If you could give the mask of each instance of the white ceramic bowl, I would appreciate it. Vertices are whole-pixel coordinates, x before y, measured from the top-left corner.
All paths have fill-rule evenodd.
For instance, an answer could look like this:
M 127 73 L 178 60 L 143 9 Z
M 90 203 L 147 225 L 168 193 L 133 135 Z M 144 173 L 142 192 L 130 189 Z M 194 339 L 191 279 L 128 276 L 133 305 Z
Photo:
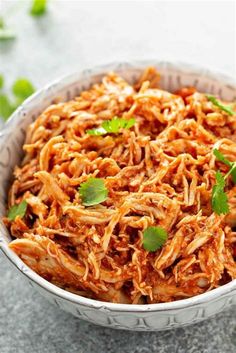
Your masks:
M 54 99 L 59 97 L 64 100 L 68 100 L 87 88 L 93 83 L 100 81 L 103 75 L 109 71 L 114 70 L 131 82 L 136 80 L 143 68 L 150 65 L 156 66 L 161 74 L 161 86 L 165 89 L 174 90 L 182 86 L 191 85 L 201 91 L 219 95 L 221 98 L 232 101 L 236 101 L 236 83 L 221 74 L 211 72 L 207 70 L 184 64 L 175 64 L 167 62 L 148 61 L 144 62 L 122 63 L 113 64 L 94 69 L 76 73 L 56 81 L 35 94 L 24 102 L 14 113 L 0 133 L 0 217 L 5 214 L 5 206 L 9 182 L 14 167 L 20 160 L 22 154 L 21 149 L 27 127 Z M 236 280 L 209 292 L 191 298 L 169 303 L 142 305 L 115 304 L 107 302 L 103 302 L 85 298 L 66 291 L 48 282 L 34 272 L 21 261 L 8 247 L 11 236 L 1 221 L 0 226 L 0 246 L 4 254 L 27 279 L 30 285 L 35 288 L 49 300 L 61 308 L 85 320 L 101 325 L 121 329 L 148 331 L 154 331 L 163 330 L 195 323 L 211 316 L 236 303 Z

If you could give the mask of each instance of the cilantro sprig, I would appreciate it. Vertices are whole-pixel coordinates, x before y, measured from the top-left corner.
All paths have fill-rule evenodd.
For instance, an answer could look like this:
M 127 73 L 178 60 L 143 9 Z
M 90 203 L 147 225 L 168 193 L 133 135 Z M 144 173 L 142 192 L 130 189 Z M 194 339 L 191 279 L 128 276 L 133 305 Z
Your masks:
M 223 176 L 219 169 L 216 173 L 216 183 L 213 187 L 212 192 L 212 199 L 211 197 L 212 208 L 216 214 L 220 215 L 221 214 L 227 214 L 229 211 L 228 198 L 226 193 L 225 192 L 226 181 L 229 176 L 230 175 L 231 175 L 234 183 L 236 183 L 236 163 L 229 161 L 218 149 L 214 149 L 213 152 L 216 157 L 217 160 L 223 163 L 229 167 L 230 167 L 229 171 Z
M 18 217 L 23 218 L 26 212 L 27 208 L 27 203 L 25 199 L 18 204 L 13 206 L 9 209 L 7 217 L 10 221 L 14 221 L 17 216 L 20 216 Z
M 82 204 L 85 206 L 91 206 L 99 204 L 106 200 L 108 195 L 108 191 L 106 187 L 103 179 L 90 177 L 87 181 L 81 184 L 79 188 L 79 193 L 82 200 Z
M 213 152 L 216 157 L 217 160 L 223 163 L 229 167 L 230 167 L 229 172 L 226 174 L 231 174 L 233 181 L 236 185 L 236 163 L 234 162 L 229 161 L 218 149 L 214 149 Z
M 9 96 L 1 91 L 3 89 L 4 83 L 4 79 L 2 75 L 0 75 L 0 117 L 2 117 L 5 121 L 9 117 L 20 104 L 35 91 L 34 87 L 33 86 L 30 82 L 30 81 L 24 78 L 20 78 L 15 81 L 12 87 L 12 91 L 13 97 L 14 99 L 9 98 Z
M 208 99 L 210 101 L 216 106 L 220 109 L 225 112 L 229 115 L 232 116 L 236 114 L 232 109 L 231 107 L 227 105 L 223 105 L 220 101 L 217 100 L 215 96 L 211 95 L 206 95 L 206 96 Z
M 30 14 L 33 16 L 41 16 L 46 13 L 47 7 L 47 0 L 33 0 L 32 3 L 31 9 L 30 10 Z
M 135 123 L 135 119 L 133 118 L 127 120 L 123 118 L 114 117 L 113 119 L 105 121 L 102 123 L 101 127 L 95 128 L 96 129 L 91 129 L 86 131 L 88 134 L 98 136 L 98 135 L 102 135 L 110 133 L 119 133 L 121 129 L 130 129 Z
M 226 214 L 229 212 L 229 208 L 227 195 L 224 190 L 225 186 L 225 180 L 221 172 L 217 170 L 216 175 L 216 183 L 213 187 L 212 192 L 212 208 L 216 214 L 220 215 L 221 214 Z
M 143 245 L 144 249 L 150 252 L 154 252 L 158 249 L 161 248 L 167 239 L 168 236 L 166 231 L 165 229 L 161 227 L 156 227 L 152 226 L 145 229 L 143 235 Z

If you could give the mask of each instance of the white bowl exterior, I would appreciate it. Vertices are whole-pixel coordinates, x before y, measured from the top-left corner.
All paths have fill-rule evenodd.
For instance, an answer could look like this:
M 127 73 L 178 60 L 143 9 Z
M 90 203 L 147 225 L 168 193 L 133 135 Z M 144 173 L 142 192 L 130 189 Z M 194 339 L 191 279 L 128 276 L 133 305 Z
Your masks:
M 57 81 L 41 90 L 25 101 L 23 105 L 19 107 L 9 120 L 0 134 L 0 217 L 4 215 L 8 188 L 14 166 L 20 162 L 22 145 L 25 137 L 25 132 L 29 124 L 48 106 L 56 100 L 69 100 L 101 79 L 109 71 L 115 71 L 132 83 L 137 79 L 144 68 L 151 65 L 156 67 L 161 75 L 161 87 L 168 90 L 173 91 L 184 86 L 194 86 L 200 91 L 217 95 L 228 101 L 236 101 L 236 83 L 224 75 L 217 73 L 213 73 L 208 70 L 185 64 L 173 64 L 168 62 L 146 61 L 145 62 L 123 63 L 116 63 L 70 75 Z M 213 315 L 236 303 L 236 280 L 211 291 L 195 297 L 175 302 L 146 305 L 132 305 L 107 303 L 85 298 L 63 290 L 46 281 L 34 272 L 21 261 L 8 247 L 11 236 L 1 220 L 0 222 L 0 247 L 12 263 L 27 277 L 30 284 L 49 300 L 61 308 L 85 320 L 101 325 L 121 329 L 148 331 L 158 331 L 195 323 Z

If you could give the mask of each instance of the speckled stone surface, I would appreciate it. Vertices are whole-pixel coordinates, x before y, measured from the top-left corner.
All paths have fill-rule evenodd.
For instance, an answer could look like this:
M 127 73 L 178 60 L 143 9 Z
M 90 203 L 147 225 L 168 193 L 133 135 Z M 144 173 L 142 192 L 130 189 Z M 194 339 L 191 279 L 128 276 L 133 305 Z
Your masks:
M 34 19 L 27 15 L 27 3 L 21 0 L 17 6 L 15 1 L 5 0 L 0 2 L 0 9 L 11 27 L 17 32 L 17 38 L 14 42 L 0 44 L 0 71 L 6 77 L 6 85 L 10 87 L 15 78 L 22 76 L 30 78 L 34 85 L 38 88 L 56 78 L 69 72 L 113 61 L 152 58 L 192 62 L 211 67 L 235 76 L 236 72 L 235 33 L 235 1 L 204 1 L 204 10 L 202 1 L 159 1 L 155 3 L 113 2 L 51 1 L 48 14 L 40 19 Z M 2 254 L 0 254 L 0 353 L 216 353 L 236 353 L 236 307 L 200 324 L 171 331 L 152 333 L 136 333 L 103 328 L 79 320 L 53 306 L 29 287 L 22 275 L 18 273 Z M 217 43 L 223 43 L 224 50 L 219 50 Z M 224 17 L 228 19 L 224 22 L 224 26 L 220 25 Z M 214 16 L 211 15 L 214 7 Z
M 0 262 L 0 295 L 1 299 L 0 312 L 0 353 L 7 353 L 236 353 L 236 308 L 217 316 L 209 321 L 196 325 L 171 331 L 149 333 L 118 331 L 93 325 L 78 319 L 66 313 L 49 303 L 28 285 L 22 275 L 18 273 L 1 255 Z

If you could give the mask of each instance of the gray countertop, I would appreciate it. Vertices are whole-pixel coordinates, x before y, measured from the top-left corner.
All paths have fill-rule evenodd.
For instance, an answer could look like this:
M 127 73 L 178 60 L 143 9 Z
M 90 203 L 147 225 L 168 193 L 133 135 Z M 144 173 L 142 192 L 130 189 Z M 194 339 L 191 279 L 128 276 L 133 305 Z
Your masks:
M 236 307 L 209 320 L 196 325 L 170 331 L 148 333 L 121 331 L 101 327 L 82 321 L 63 311 L 48 302 L 30 287 L 21 274 L 16 271 L 6 258 L 0 256 L 0 291 L 1 295 L 0 318 L 0 353 L 7 353 L 158 353 L 236 353 Z
M 113 2 L 51 1 L 48 14 L 40 19 L 34 19 L 27 14 L 27 2 L 20 1 L 18 6 L 15 1 L 5 0 L 0 2 L 0 7 L 7 22 L 18 33 L 15 42 L 0 44 L 0 71 L 6 77 L 6 84 L 9 88 L 15 79 L 22 76 L 29 77 L 37 88 L 60 76 L 76 70 L 113 61 L 152 58 L 193 62 L 228 73 L 232 76 L 236 74 L 235 21 L 235 1 L 204 1 L 204 10 L 201 2 L 190 1 L 128 2 Z M 48 302 L 29 287 L 22 275 L 18 273 L 2 254 L 0 254 L 0 353 L 7 353 L 157 353 L 234 353 L 236 349 L 236 307 L 205 322 L 189 327 L 165 332 L 149 333 L 118 331 L 93 325 L 82 321 L 62 311 Z M 222 18 L 227 19 L 222 27 Z M 214 16 L 211 15 L 214 7 Z

